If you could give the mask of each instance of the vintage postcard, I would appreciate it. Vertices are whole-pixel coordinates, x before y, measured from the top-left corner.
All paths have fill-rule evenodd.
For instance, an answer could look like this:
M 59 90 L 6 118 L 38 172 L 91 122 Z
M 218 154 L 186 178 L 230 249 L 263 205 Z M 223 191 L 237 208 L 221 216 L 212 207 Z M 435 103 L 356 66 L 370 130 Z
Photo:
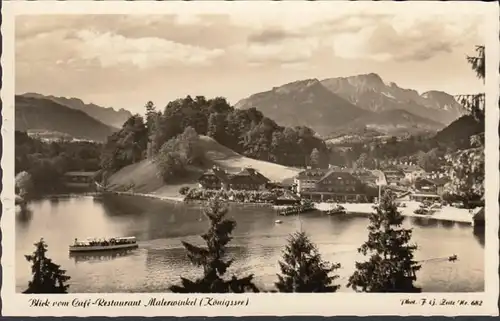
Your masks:
M 499 150 L 498 145 L 499 91 L 498 4 L 477 2 L 312 2 L 300 1 L 196 2 L 37 1 L 4 3 L 1 31 L 3 38 L 2 136 L 3 142 L 2 284 L 3 316 L 139 316 L 446 315 L 498 315 Z

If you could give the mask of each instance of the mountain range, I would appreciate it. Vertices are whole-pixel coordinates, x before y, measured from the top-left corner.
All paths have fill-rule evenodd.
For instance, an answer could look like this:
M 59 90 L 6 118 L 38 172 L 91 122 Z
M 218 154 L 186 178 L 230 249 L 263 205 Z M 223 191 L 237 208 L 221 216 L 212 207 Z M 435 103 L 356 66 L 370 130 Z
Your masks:
M 48 99 L 53 101 L 61 105 L 66 106 L 72 109 L 79 110 L 85 113 L 95 119 L 105 124 L 119 129 L 127 119 L 133 115 L 129 111 L 124 109 L 116 110 L 111 107 L 102 107 L 92 103 L 86 104 L 81 99 L 75 98 L 58 97 L 50 95 L 44 95 L 36 93 L 26 93 L 21 96 L 26 97 Z
M 364 135 L 369 132 L 384 135 L 415 134 L 439 131 L 463 115 L 465 110 L 451 95 L 440 91 L 430 91 L 420 94 L 412 89 L 401 88 L 394 83 L 386 84 L 378 74 L 371 73 L 349 77 L 323 79 L 309 79 L 297 81 L 273 88 L 268 91 L 254 94 L 238 102 L 234 107 L 243 109 L 255 107 L 267 117 L 284 126 L 306 126 L 311 128 L 324 138 L 339 137 L 343 135 Z M 80 99 L 41 95 L 34 92 L 16 96 L 16 130 L 33 130 L 64 133 L 76 138 L 104 141 L 108 135 L 117 130 L 132 114 L 124 109 L 116 110 L 99 106 L 93 103 L 87 104 Z
M 345 130 L 352 131 L 354 127 L 362 130 L 373 129 L 386 134 L 393 135 L 401 132 L 414 133 L 440 130 L 464 114 L 464 108 L 450 95 L 441 91 L 429 91 L 420 95 L 416 90 L 401 88 L 395 83 L 385 83 L 379 75 L 372 73 L 368 74 L 339 78 L 331 78 L 322 80 L 312 79 L 297 81 L 274 88 L 268 91 L 255 94 L 238 102 L 234 107 L 244 109 L 254 107 L 281 125 L 288 126 L 304 125 L 310 127 L 323 137 L 329 137 Z
M 15 95 L 15 129 L 21 131 L 42 131 L 50 133 L 59 133 L 68 135 L 73 138 L 90 140 L 102 142 L 117 129 L 116 128 L 103 123 L 80 110 L 73 109 L 65 105 L 58 103 L 52 99 L 31 97 L 22 95 Z

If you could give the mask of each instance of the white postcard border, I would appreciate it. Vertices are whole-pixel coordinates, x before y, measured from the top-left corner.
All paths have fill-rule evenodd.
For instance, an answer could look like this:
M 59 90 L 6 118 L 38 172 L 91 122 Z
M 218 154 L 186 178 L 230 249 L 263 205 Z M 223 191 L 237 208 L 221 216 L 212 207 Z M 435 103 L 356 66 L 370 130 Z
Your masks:
M 3 211 L 1 220 L 3 253 L 2 257 L 3 281 L 1 292 L 4 316 L 246 316 L 250 315 L 261 316 L 319 315 L 323 316 L 346 315 L 368 316 L 373 315 L 421 315 L 425 316 L 438 315 L 450 316 L 471 315 L 498 315 L 499 278 L 498 273 L 499 178 L 498 131 L 499 110 L 498 106 L 499 86 L 499 17 L 498 5 L 494 2 L 326 2 L 266 2 L 262 1 L 250 2 L 197 1 L 193 2 L 126 2 L 116 1 L 93 2 L 81 1 L 59 2 L 54 1 L 32 2 L 12 2 L 3 2 L 3 22 L 1 28 L 3 39 L 3 54 L 1 60 L 3 71 L 2 106 L 2 138 L 4 151 L 1 162 L 3 173 L 3 188 L 1 196 Z M 241 10 L 247 13 L 260 9 L 263 14 L 279 17 L 283 6 L 289 6 L 300 15 L 313 14 L 315 9 L 350 12 L 385 13 L 419 12 L 423 15 L 440 13 L 452 15 L 461 12 L 484 14 L 488 24 L 488 30 L 485 34 L 486 56 L 486 172 L 486 209 L 487 214 L 485 256 L 485 293 L 372 294 L 360 293 L 305 294 L 284 294 L 270 293 L 229 295 L 177 294 L 76 294 L 54 295 L 26 295 L 15 292 L 14 178 L 14 81 L 15 77 L 14 62 L 14 16 L 21 14 L 176 14 L 222 13 L 228 10 Z M 248 301 L 247 305 L 228 306 L 223 305 L 209 306 L 146 307 L 71 307 L 73 299 L 83 303 L 88 299 L 141 300 L 145 303 L 152 298 L 170 300 L 197 299 L 198 304 L 204 298 L 211 297 L 224 302 L 241 300 Z M 405 298 L 419 300 L 423 298 L 430 300 L 483 300 L 483 306 L 441 306 L 400 305 L 400 301 Z M 29 300 L 34 298 L 48 299 L 52 302 L 64 300 L 69 302 L 69 307 L 29 308 Z

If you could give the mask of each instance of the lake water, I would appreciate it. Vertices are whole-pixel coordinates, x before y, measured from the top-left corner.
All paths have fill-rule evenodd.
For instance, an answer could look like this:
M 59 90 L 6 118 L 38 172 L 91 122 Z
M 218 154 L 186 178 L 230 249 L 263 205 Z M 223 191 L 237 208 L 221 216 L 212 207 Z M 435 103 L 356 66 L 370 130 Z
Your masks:
M 31 277 L 29 264 L 23 256 L 34 251 L 33 243 L 43 237 L 48 245 L 47 255 L 64 268 L 70 277 L 70 292 L 166 292 L 170 285 L 179 283 L 179 276 L 194 278 L 202 273 L 201 269 L 193 266 L 188 262 L 181 241 L 203 244 L 199 235 L 207 229 L 208 221 L 202 214 L 202 206 L 169 203 L 159 200 L 138 197 L 109 195 L 104 198 L 78 197 L 32 202 L 25 213 L 16 212 L 16 285 L 19 292 L 25 289 Z M 341 291 L 353 291 L 344 287 L 353 271 L 355 261 L 365 259 L 355 251 L 367 238 L 368 219 L 364 217 L 330 217 L 320 213 L 309 213 L 293 217 L 280 217 L 282 224 L 275 224 L 276 215 L 270 208 L 248 205 L 231 205 L 228 215 L 236 220 L 237 224 L 229 253 L 235 260 L 230 271 L 242 276 L 254 273 L 256 283 L 262 288 L 272 290 L 279 269 L 278 263 L 288 235 L 302 228 L 317 245 L 324 259 L 341 263 L 342 267 L 338 272 L 340 276 Z M 422 261 L 422 269 L 417 273 L 418 283 L 426 292 L 479 292 L 484 290 L 484 231 L 474 231 L 471 225 L 406 217 L 404 225 L 413 228 L 413 240 L 419 247 L 415 258 Z M 140 248 L 126 252 L 112 253 L 69 255 L 68 248 L 75 238 L 104 237 L 110 236 L 137 236 Z M 458 261 L 450 262 L 446 259 L 453 254 L 458 255 Z

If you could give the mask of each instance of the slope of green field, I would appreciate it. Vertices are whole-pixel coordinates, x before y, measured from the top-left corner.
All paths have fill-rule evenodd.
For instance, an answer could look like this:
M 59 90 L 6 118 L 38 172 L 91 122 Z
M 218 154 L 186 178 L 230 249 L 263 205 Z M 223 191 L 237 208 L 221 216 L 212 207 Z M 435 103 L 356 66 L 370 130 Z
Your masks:
M 133 185 L 133 192 L 140 193 L 155 194 L 161 196 L 175 197 L 179 196 L 178 191 L 181 186 L 188 186 L 193 187 L 197 185 L 197 179 L 205 170 L 213 165 L 217 165 L 230 173 L 235 173 L 246 167 L 254 168 L 272 181 L 281 182 L 291 181 L 295 175 L 299 173 L 300 169 L 280 165 L 268 162 L 253 159 L 243 156 L 224 146 L 209 137 L 204 136 L 200 136 L 200 144 L 204 150 L 208 161 L 207 168 L 190 168 L 188 176 L 180 180 L 171 182 L 165 184 L 157 174 L 158 172 L 156 165 L 150 160 L 144 160 L 138 163 L 127 166 L 115 173 L 109 180 L 110 187 L 114 190 L 123 190 L 125 187 Z

